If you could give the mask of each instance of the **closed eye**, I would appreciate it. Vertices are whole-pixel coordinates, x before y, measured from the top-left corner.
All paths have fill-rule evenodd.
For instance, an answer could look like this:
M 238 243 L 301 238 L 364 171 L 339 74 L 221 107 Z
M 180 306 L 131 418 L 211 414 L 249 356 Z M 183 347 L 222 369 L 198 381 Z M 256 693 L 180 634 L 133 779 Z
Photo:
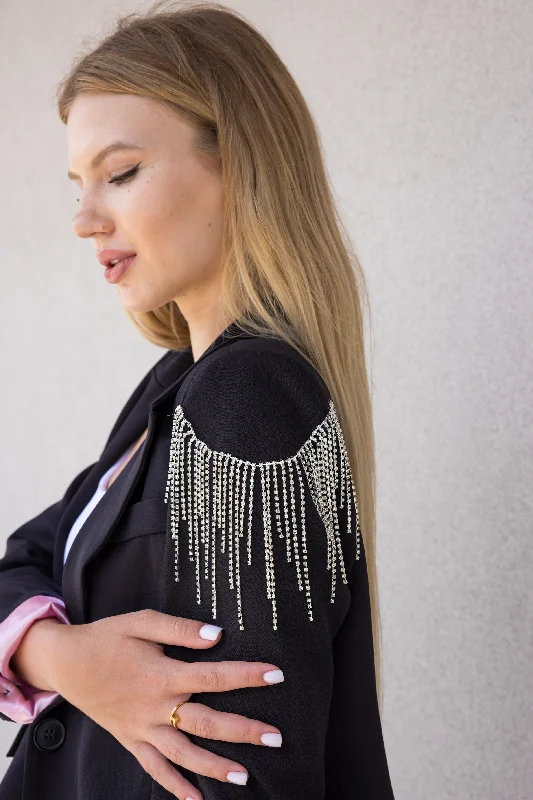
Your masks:
M 140 162 L 131 169 L 126 172 L 112 178 L 108 183 L 122 183 L 134 177 L 138 170 Z
M 139 166 L 141 162 L 140 162 L 129 170 L 117 176 L 114 176 L 108 183 L 115 183 L 120 184 L 128 181 L 132 179 L 138 171 Z M 80 199 L 76 197 L 76 202 L 79 203 Z

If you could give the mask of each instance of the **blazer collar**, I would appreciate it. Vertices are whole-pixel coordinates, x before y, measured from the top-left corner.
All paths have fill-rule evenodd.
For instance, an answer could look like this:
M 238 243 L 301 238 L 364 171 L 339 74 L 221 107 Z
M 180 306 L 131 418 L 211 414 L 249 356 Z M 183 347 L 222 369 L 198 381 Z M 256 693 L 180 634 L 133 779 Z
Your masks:
M 113 428 L 98 462 L 74 495 L 62 519 L 57 533 L 54 569 L 57 580 L 62 581 L 63 596 L 71 622 L 78 625 L 87 622 L 86 607 L 86 567 L 104 545 L 126 509 L 130 497 L 145 465 L 148 447 L 152 437 L 157 407 L 177 392 L 179 387 L 191 371 L 218 349 L 226 346 L 237 339 L 251 337 L 233 322 L 221 332 L 197 360 L 193 361 L 191 347 L 163 357 L 152 369 L 130 397 Z M 103 497 L 99 501 L 78 532 L 63 568 L 63 552 L 68 532 L 79 514 L 92 497 L 102 474 L 135 442 L 147 427 L 147 438 Z

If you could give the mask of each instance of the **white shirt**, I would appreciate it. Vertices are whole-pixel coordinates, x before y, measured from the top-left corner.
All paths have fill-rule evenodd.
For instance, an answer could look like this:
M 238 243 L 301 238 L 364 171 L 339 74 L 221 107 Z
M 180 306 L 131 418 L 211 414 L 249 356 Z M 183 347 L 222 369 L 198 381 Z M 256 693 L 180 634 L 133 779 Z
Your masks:
M 101 478 L 95 491 L 92 497 L 76 519 L 71 528 L 65 544 L 63 560 L 64 565 L 69 551 L 77 534 L 87 518 L 100 500 L 106 492 L 108 487 L 108 481 L 114 473 L 127 457 L 136 443 L 133 444 L 106 472 Z

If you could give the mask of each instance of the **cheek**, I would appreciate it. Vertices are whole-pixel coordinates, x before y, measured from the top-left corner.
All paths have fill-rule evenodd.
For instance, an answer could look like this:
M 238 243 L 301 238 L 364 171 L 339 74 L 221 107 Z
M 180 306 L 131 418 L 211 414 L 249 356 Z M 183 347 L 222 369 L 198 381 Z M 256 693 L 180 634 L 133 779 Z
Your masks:
M 150 213 L 146 216 L 142 233 L 150 238 L 150 248 L 157 252 L 165 263 L 170 262 L 177 265 L 201 268 L 208 265 L 219 256 L 221 245 L 221 211 L 218 199 L 212 197 L 211 189 L 188 191 L 173 187 L 170 191 L 161 193 L 158 202 L 152 201 L 148 206 Z

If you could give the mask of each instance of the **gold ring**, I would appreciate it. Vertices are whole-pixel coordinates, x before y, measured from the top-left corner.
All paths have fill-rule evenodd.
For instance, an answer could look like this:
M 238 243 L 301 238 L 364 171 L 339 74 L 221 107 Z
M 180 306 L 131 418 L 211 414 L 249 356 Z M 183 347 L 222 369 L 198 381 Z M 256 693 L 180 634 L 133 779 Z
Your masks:
M 189 701 L 185 700 L 176 705 L 173 709 L 170 715 L 170 723 L 173 727 L 177 728 L 180 721 L 181 721 L 179 715 L 176 713 L 180 706 Z

